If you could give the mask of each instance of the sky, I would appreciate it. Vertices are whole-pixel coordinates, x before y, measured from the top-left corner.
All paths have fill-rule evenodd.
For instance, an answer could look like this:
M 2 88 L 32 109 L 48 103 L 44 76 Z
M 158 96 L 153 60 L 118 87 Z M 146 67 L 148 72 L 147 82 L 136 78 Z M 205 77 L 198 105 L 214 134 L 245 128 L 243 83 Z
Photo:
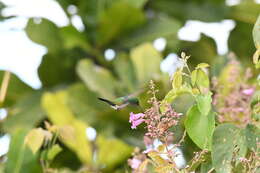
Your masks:
M 45 47 L 32 42 L 27 36 L 23 29 L 24 29 L 29 17 L 44 17 L 54 22 L 59 27 L 68 25 L 69 21 L 61 7 L 53 0 L 0 0 L 2 2 L 8 6 L 8 8 L 4 9 L 2 13 L 6 16 L 13 16 L 11 15 L 19 16 L 6 21 L 0 22 L 0 70 L 8 70 L 16 74 L 19 78 L 32 87 L 37 89 L 41 87 L 41 83 L 37 74 L 37 70 L 41 62 L 42 56 L 48 51 Z M 184 27 L 179 31 L 178 35 L 180 39 L 185 40 L 196 41 L 200 39 L 200 34 L 203 33 L 213 38 L 217 44 L 217 50 L 219 54 L 224 54 L 228 52 L 227 42 L 230 31 L 235 27 L 235 22 L 231 20 L 225 20 L 215 23 L 208 23 L 197 21 L 187 21 Z M 168 55 L 161 65 L 162 71 L 173 73 L 175 67 L 179 65 L 178 56 L 173 52 Z M 73 25 L 80 31 L 85 29 L 79 16 L 75 14 L 77 10 L 72 6 L 67 10 L 72 14 L 74 14 L 71 20 Z M 10 138 L 8 134 L 0 138 L 0 156 L 8 151 L 8 149 Z M 154 47 L 159 51 L 163 51 L 167 43 L 164 38 L 159 38 L 153 41 Z M 104 53 L 107 60 L 111 60 L 115 57 L 116 53 L 113 49 L 107 49 Z M 235 5 L 241 1 L 239 0 L 226 0 L 228 5 Z M 3 110 L 0 110 L 0 116 L 6 114 Z M 256 0 L 259 4 L 260 0 Z

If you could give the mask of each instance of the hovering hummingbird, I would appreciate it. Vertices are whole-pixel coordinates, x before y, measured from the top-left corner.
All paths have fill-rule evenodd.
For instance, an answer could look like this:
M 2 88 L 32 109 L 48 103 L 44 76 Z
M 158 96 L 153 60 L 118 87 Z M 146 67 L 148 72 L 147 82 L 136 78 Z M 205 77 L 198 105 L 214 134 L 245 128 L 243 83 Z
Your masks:
M 102 98 L 97 98 L 100 100 L 110 105 L 110 107 L 116 110 L 119 110 L 124 108 L 128 106 L 129 105 L 139 106 L 139 102 L 137 97 L 136 96 L 137 94 L 136 93 L 134 94 L 125 96 L 117 98 L 116 99 L 112 101 Z

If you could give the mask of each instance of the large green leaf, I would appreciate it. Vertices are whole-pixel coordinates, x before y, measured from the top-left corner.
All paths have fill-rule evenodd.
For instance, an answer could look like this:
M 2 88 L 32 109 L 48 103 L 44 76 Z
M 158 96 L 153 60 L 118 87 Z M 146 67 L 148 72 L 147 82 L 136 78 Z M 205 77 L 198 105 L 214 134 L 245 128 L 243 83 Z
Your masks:
M 50 93 L 45 93 L 43 96 L 42 101 L 42 105 L 44 109 L 47 113 L 47 117 L 49 118 L 52 123 L 58 127 L 58 132 L 61 139 L 68 147 L 76 153 L 78 157 L 83 163 L 87 164 L 91 163 L 92 157 L 92 153 L 90 143 L 87 138 L 86 133 L 86 131 L 87 125 L 81 121 L 76 119 L 73 113 L 70 109 L 65 103 L 66 103 L 68 99 L 68 95 L 65 91 L 61 91 L 59 92 L 54 94 Z
M 258 151 L 259 153 L 260 149 L 258 146 L 257 148 L 257 142 L 259 142 L 260 138 L 260 129 L 257 127 L 253 125 L 248 125 L 245 130 L 246 140 L 248 148 L 253 151 Z
M 207 36 L 203 34 L 201 34 L 201 38 L 198 42 L 186 41 L 181 41 L 178 46 L 179 46 L 179 49 L 176 50 L 180 53 L 182 53 L 178 51 L 184 51 L 187 55 L 191 55 L 191 58 L 189 59 L 189 63 L 195 66 L 199 63 L 197 62 L 202 62 L 210 64 L 212 64 L 212 62 L 217 55 L 217 47 L 216 43 L 212 38 Z
M 42 109 L 41 108 L 40 100 L 41 100 L 42 93 L 40 92 L 35 92 L 33 93 L 28 95 L 18 100 L 16 104 L 12 106 L 10 110 L 7 118 L 3 124 L 4 129 L 9 132 L 11 132 L 17 129 L 23 128 L 28 130 L 32 128 L 39 123 L 44 118 L 44 114 Z
M 128 89 L 128 92 L 134 92 L 136 88 L 137 90 L 136 76 L 133 69 L 133 65 L 129 58 L 126 54 L 122 53 L 120 53 L 116 58 L 114 62 L 114 64 L 115 70 L 120 80 L 122 81 L 121 84 L 123 87 Z
M 253 0 L 243 0 L 242 2 L 237 5 L 231 7 L 231 9 L 228 17 L 237 20 L 235 21 L 239 21 L 247 23 L 254 24 L 259 14 L 260 8 L 260 4 L 255 3 Z
M 68 104 L 71 109 L 77 118 L 82 120 L 86 122 L 91 125 L 98 120 L 100 112 L 101 109 L 103 113 L 105 111 L 110 107 L 106 105 L 100 103 L 100 100 L 97 99 L 98 95 L 92 91 L 89 90 L 85 85 L 81 83 L 78 83 L 73 85 L 67 89 L 69 99 L 67 101 Z
M 186 128 L 188 134 L 192 140 L 196 145 L 202 149 L 207 149 L 211 150 L 212 138 L 213 133 L 215 126 L 215 113 L 211 111 L 206 115 L 202 114 L 199 110 L 198 106 L 196 105 L 194 105 L 188 110 L 186 119 L 184 125 L 185 123 L 185 130 Z
M 258 18 L 254 26 L 253 31 L 253 37 L 255 45 L 256 48 L 260 49 L 260 14 L 259 14 Z
M 100 96 L 110 99 L 115 97 L 114 94 L 117 82 L 110 72 L 106 69 L 100 66 L 95 65 L 91 60 L 86 60 L 81 60 L 78 65 L 77 68 L 77 72 L 79 76 L 83 81 L 86 85 L 87 87 L 93 91 L 97 92 Z
M 9 149 L 8 156 L 7 154 L 8 159 L 5 170 L 6 173 L 33 173 L 38 172 L 36 173 L 41 173 L 42 171 L 40 164 L 37 159 L 38 159 L 38 155 L 34 155 L 31 151 L 30 149 L 25 146 L 24 141 L 26 134 L 28 130 L 20 128 L 21 129 L 16 129 L 11 135 L 11 143 Z
M 11 75 L 10 80 L 8 85 L 7 94 L 5 100 L 4 105 L 1 105 L 7 107 L 12 105 L 24 96 L 33 91 L 33 89 L 20 80 L 16 75 L 12 74 Z M 4 73 L 4 71 L 0 71 L 0 81 L 2 84 Z
M 46 46 L 50 52 L 55 52 L 59 50 L 63 47 L 62 39 L 60 35 L 58 27 L 53 23 L 50 21 L 46 19 L 40 19 L 39 24 L 37 23 L 32 19 L 31 18 L 28 22 L 28 23 L 25 30 L 29 38 L 33 41 L 39 44 Z
M 132 33 L 125 37 L 119 42 L 121 44 L 118 46 L 130 47 L 138 45 L 136 44 L 141 44 L 142 42 L 151 41 L 159 37 L 164 37 L 173 39 L 177 39 L 177 34 L 181 26 L 180 22 L 178 20 L 171 18 L 163 16 L 159 16 L 150 20 L 142 27 L 136 30 Z
M 57 53 L 49 53 L 43 56 L 43 58 L 40 66 L 38 70 L 39 76 L 43 86 L 46 87 L 51 87 L 60 84 L 67 84 L 76 80 L 77 78 L 75 70 L 76 65 L 79 60 L 85 56 L 85 55 L 86 54 L 78 49 L 67 50 L 69 49 L 65 50 L 64 50 Z
M 161 54 L 149 43 L 145 43 L 138 46 L 131 50 L 130 54 L 134 67 L 138 79 L 141 84 L 157 77 L 160 73 L 160 65 L 162 58 Z
M 100 135 L 97 139 L 97 144 L 99 151 L 98 149 L 97 160 L 98 164 L 102 166 L 105 170 L 109 170 L 113 168 L 119 164 L 123 161 L 125 161 L 130 157 L 132 152 L 133 152 L 133 148 L 125 143 L 117 139 L 107 139 L 101 136 Z
M 211 109 L 211 105 L 212 99 L 211 97 L 212 93 L 208 92 L 210 93 L 205 94 L 201 94 L 197 96 L 196 95 L 196 100 L 198 107 L 199 110 L 202 114 L 207 115 L 209 114 L 207 113 L 209 113 Z
M 214 132 L 213 136 L 212 155 L 212 162 L 215 169 L 217 173 L 230 173 L 232 169 L 231 160 L 232 162 L 233 153 L 235 149 L 236 146 L 239 152 L 239 150 L 242 152 L 238 153 L 242 156 L 246 153 L 241 153 L 244 151 L 245 147 L 244 135 L 243 134 L 239 128 L 232 124 L 222 124 L 218 126 Z
M 131 5 L 127 3 L 121 2 L 117 2 L 119 3 L 113 3 L 110 8 L 106 9 L 102 14 L 100 20 L 98 30 L 98 44 L 100 45 L 104 45 L 120 36 L 121 36 L 129 32 L 138 27 L 144 23 L 145 19 L 144 15 L 141 9 L 136 8 Z
M 228 45 L 231 51 L 235 52 L 235 53 L 239 59 L 243 61 L 244 63 L 246 62 L 251 64 L 251 62 L 252 58 L 251 58 L 255 51 L 254 42 L 253 43 L 252 32 L 253 24 L 237 21 L 235 29 L 231 31 L 230 36 L 228 41 Z M 247 39 L 246 44 L 242 44 L 245 43 L 245 39 L 246 41 Z
M 227 6 L 225 5 L 225 1 L 223 0 L 207 1 L 209 0 L 173 0 L 163 0 L 159 1 L 152 1 L 151 3 L 151 7 L 159 12 L 164 12 L 183 21 L 183 22 L 187 20 L 199 20 L 211 22 L 214 21 L 218 21 L 224 18 L 225 16 L 228 12 L 229 11 Z
M 64 41 L 64 46 L 67 50 L 68 49 L 76 47 L 80 47 L 86 51 L 90 51 L 91 49 L 91 47 L 88 41 L 88 38 L 86 34 L 78 31 L 77 29 L 70 25 L 65 27 L 64 27 L 60 29 L 60 33 Z

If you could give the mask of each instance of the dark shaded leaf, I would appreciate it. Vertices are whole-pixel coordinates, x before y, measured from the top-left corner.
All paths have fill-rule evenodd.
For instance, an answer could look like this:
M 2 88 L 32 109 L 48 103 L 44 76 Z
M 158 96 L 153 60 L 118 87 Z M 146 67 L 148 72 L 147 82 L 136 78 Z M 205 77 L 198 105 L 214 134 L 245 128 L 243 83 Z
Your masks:
M 140 26 L 144 23 L 145 19 L 143 12 L 141 10 L 134 7 L 128 4 L 128 3 L 119 2 L 117 3 L 113 3 L 113 5 L 102 13 L 98 27 L 98 45 L 104 45 L 108 43 L 118 37 L 128 33 L 134 29 Z
M 16 104 L 10 109 L 9 114 L 7 118 L 3 124 L 4 129 L 9 132 L 22 128 L 28 130 L 32 128 L 36 125 L 44 118 L 44 114 L 41 108 L 40 100 L 43 93 L 39 92 L 35 92 L 33 93 L 28 95 L 18 100 Z
M 54 53 L 49 53 L 43 56 L 42 62 L 38 70 L 39 76 L 42 83 L 43 87 L 51 87 L 60 84 L 67 84 L 72 82 L 76 80 L 77 78 L 75 70 L 75 67 L 78 61 L 85 56 L 83 52 L 77 49 L 72 49 L 74 50 L 64 50 L 58 53 L 52 54 Z
M 125 37 L 119 42 L 119 46 L 130 47 L 135 46 L 140 43 L 148 41 L 152 41 L 157 38 L 159 37 L 163 37 L 170 38 L 176 40 L 177 38 L 177 34 L 179 30 L 181 27 L 181 25 L 179 21 L 175 19 L 163 16 L 159 16 L 148 21 L 143 27 L 136 30 L 132 33 Z

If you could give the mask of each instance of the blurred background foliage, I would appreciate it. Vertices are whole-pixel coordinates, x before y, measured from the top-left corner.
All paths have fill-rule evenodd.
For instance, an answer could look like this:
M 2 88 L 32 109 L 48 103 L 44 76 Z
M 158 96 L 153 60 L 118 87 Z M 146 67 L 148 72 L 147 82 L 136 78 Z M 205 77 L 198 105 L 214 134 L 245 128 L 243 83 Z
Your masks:
M 77 8 L 77 13 L 81 18 L 86 29 L 80 32 L 71 24 L 64 27 L 59 27 L 47 19 L 30 19 L 25 29 L 28 36 L 32 41 L 48 48 L 48 52 L 44 55 L 38 72 L 42 85 L 41 89 L 35 90 L 28 86 L 13 74 L 11 78 L 6 99 L 1 107 L 8 110 L 8 117 L 1 121 L 1 135 L 7 133 L 11 135 L 11 141 L 7 162 L 1 166 L 7 173 L 22 172 L 30 173 L 41 172 L 40 160 L 40 152 L 33 154 L 23 142 L 26 135 L 32 128 L 39 127 L 45 128 L 44 121 L 48 121 L 52 124 L 64 129 L 65 138 L 59 138 L 56 144 L 63 149 L 54 155 L 50 163 L 51 168 L 59 169 L 59 172 L 73 172 L 88 167 L 106 172 L 124 172 L 126 168 L 127 158 L 131 156 L 134 144 L 142 147 L 141 127 L 134 131 L 130 129 L 130 125 L 128 121 L 129 112 L 139 112 L 141 108 L 131 107 L 119 111 L 115 111 L 96 98 L 101 97 L 112 100 L 120 96 L 130 94 L 140 90 L 146 90 L 149 80 L 153 79 L 160 90 L 159 99 L 170 89 L 170 76 L 160 71 L 160 63 L 168 54 L 173 52 L 179 54 L 182 50 L 191 55 L 191 63 L 205 62 L 211 64 L 212 74 L 217 74 L 226 62 L 226 55 L 221 56 L 217 54 L 216 45 L 213 39 L 205 35 L 201 35 L 201 39 L 196 42 L 183 41 L 178 38 L 177 33 L 187 20 L 198 20 L 206 22 L 218 22 L 225 19 L 235 20 L 236 26 L 229 36 L 228 46 L 244 64 L 252 66 L 251 60 L 255 49 L 252 37 L 252 29 L 260 10 L 260 4 L 256 4 L 253 0 L 243 0 L 236 6 L 227 6 L 225 0 L 162 0 L 158 1 L 150 0 L 57 0 L 70 20 L 73 15 L 67 11 L 72 4 Z M 166 38 L 168 44 L 164 50 L 160 52 L 154 48 L 151 42 L 160 37 Z M 91 141 L 86 136 L 86 128 L 91 127 L 96 128 L 97 134 L 96 141 Z M 104 56 L 104 50 L 113 49 L 116 53 L 116 57 L 111 61 L 107 61 Z M 143 93 L 138 97 L 143 108 L 147 107 L 147 94 Z M 181 112 L 187 110 L 187 104 L 177 104 L 176 109 Z M 189 150 L 196 150 L 196 146 L 189 139 L 186 145 Z M 180 98 L 180 102 L 185 102 L 188 98 Z M 0 2 L 0 10 L 6 7 Z M 1 15 L 0 20 L 9 20 Z M 1 82 L 3 77 L 3 71 L 0 75 Z M 189 159 L 189 151 L 185 156 Z M 69 129 L 74 129 L 73 134 Z M 46 150 L 42 146 L 41 151 Z

